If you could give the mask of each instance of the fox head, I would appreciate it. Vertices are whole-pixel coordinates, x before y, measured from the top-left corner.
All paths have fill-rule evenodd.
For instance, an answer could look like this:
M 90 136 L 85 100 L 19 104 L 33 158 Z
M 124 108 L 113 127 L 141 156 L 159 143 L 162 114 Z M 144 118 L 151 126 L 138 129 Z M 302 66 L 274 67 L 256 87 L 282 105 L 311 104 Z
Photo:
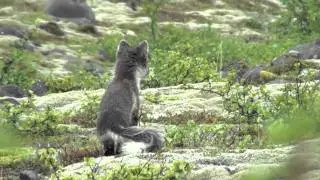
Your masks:
M 148 74 L 148 48 L 149 50 L 148 42 L 145 40 L 141 42 L 136 46 L 133 47 L 128 44 L 125 40 L 121 40 L 118 46 L 116 56 L 116 75 L 128 78 L 130 78 L 131 75 L 135 78 L 140 78 L 138 79 L 145 78 Z

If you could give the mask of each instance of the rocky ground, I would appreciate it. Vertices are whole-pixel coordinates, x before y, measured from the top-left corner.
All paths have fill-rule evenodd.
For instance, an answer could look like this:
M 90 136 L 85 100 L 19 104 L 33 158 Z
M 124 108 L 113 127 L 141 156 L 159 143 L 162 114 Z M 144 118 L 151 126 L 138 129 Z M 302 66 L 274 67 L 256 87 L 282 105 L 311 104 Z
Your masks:
M 100 40 L 107 41 L 106 36 L 120 36 L 124 38 L 128 36 L 136 36 L 137 27 L 151 22 L 150 18 L 143 15 L 141 6 L 136 12 L 124 3 L 116 3 L 105 0 L 98 0 L 87 3 L 93 8 L 83 6 L 83 11 L 77 10 L 70 14 L 55 10 L 49 11 L 57 17 L 46 15 L 44 1 L 36 0 L 17 0 L 13 5 L 6 1 L 0 5 L 0 59 L 7 54 L 9 49 L 13 47 L 20 48 L 24 51 L 32 53 L 32 57 L 37 57 L 37 70 L 44 75 L 62 76 L 79 70 L 73 66 L 82 68 L 94 74 L 99 75 L 112 70 L 114 47 L 107 49 L 91 48 L 94 50 L 84 50 Z M 234 151 L 216 152 L 214 147 L 207 146 L 200 148 L 174 148 L 162 153 L 161 161 L 153 157 L 153 153 L 142 153 L 126 155 L 119 157 L 96 157 L 100 167 L 118 164 L 122 162 L 129 164 L 138 164 L 151 159 L 155 163 L 162 163 L 169 164 L 176 160 L 182 159 L 194 165 L 192 172 L 188 179 L 238 179 L 253 169 L 259 169 L 263 171 L 270 171 L 287 163 L 296 179 L 319 179 L 320 169 L 319 140 L 313 140 L 299 146 L 280 146 L 275 148 L 261 149 L 247 149 L 241 152 Z M 185 27 L 195 30 L 209 26 L 224 35 L 239 35 L 249 41 L 259 41 L 264 39 L 264 27 L 275 19 L 283 8 L 278 0 L 254 1 L 241 0 L 238 4 L 230 0 L 216 0 L 209 3 L 198 3 L 173 1 L 160 11 L 159 25 L 164 27 L 171 24 Z M 182 85 L 178 86 L 144 89 L 141 94 L 142 104 L 142 114 L 153 123 L 148 125 L 164 129 L 164 122 L 176 118 L 183 121 L 187 117 L 197 118 L 193 114 L 204 114 L 216 121 L 220 118 L 225 116 L 221 96 L 214 93 L 204 93 L 200 90 L 204 84 L 193 84 L 191 89 Z M 285 72 L 292 67 L 294 63 L 301 59 L 308 64 L 303 68 L 307 71 L 311 69 L 319 73 L 320 61 L 320 49 L 318 40 L 307 44 L 301 45 L 289 50 L 282 56 L 275 59 L 271 65 L 260 66 L 250 69 L 238 69 L 239 65 L 231 65 L 222 70 L 222 74 L 227 73 L 230 67 L 239 70 L 239 76 L 245 78 L 247 82 L 268 82 L 267 87 L 272 93 L 277 94 L 279 89 L 283 86 L 278 79 L 285 77 Z M 104 91 L 103 89 L 85 91 L 72 91 L 61 93 L 53 93 L 35 97 L 34 103 L 37 109 L 42 109 L 49 105 L 61 114 L 70 110 L 77 110 L 81 108 L 84 101 L 89 97 L 101 97 Z M 95 137 L 93 128 L 86 128 L 70 123 L 60 124 L 60 131 L 70 131 L 73 136 L 89 136 L 80 138 L 87 140 Z M 62 174 L 78 176 L 88 171 L 88 167 L 80 160 L 63 168 Z M 0 177 L 6 179 L 8 174 L 16 177 L 20 170 L 11 170 L 7 163 L 4 169 L 0 169 Z M 8 100 L 18 104 L 28 98 L 23 98 L 23 92 L 15 91 L 22 95 Z M 0 93 L 5 98 L 0 98 L 0 102 L 8 98 L 9 91 L 2 87 Z M 214 83 L 212 89 L 220 89 L 225 83 Z M 305 169 L 296 167 L 296 163 L 304 165 Z M 274 179 L 285 179 L 280 175 L 275 175 Z M 7 169 L 14 172 L 7 173 Z M 0 158 L 5 159 L 6 154 Z M 40 142 L 40 147 L 44 144 Z

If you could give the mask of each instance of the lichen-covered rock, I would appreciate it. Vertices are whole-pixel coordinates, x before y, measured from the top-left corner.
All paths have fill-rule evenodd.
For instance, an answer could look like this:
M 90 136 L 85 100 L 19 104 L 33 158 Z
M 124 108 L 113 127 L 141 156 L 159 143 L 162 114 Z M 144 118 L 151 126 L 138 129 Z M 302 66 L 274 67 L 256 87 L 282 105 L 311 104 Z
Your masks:
M 144 162 L 160 163 L 164 161 L 167 166 L 176 160 L 183 160 L 192 164 L 194 166 L 191 175 L 187 176 L 191 179 L 207 179 L 214 179 L 229 180 L 233 179 L 243 172 L 255 166 L 266 166 L 275 167 L 279 164 L 286 161 L 288 157 L 287 155 L 293 147 L 287 147 L 285 148 L 253 150 L 248 150 L 242 153 L 222 153 L 215 156 L 205 156 L 205 150 L 197 149 L 186 149 L 174 150 L 171 152 L 162 153 L 161 158 L 154 158 L 154 153 L 144 153 L 132 154 L 119 157 L 112 156 L 96 158 L 96 162 L 99 162 L 99 167 L 112 167 L 120 164 L 124 161 L 126 165 L 138 165 Z M 65 167 L 63 171 L 63 175 L 68 176 L 73 175 L 79 177 L 84 173 L 91 170 L 82 163 L 78 163 Z M 237 169 L 231 173 L 230 169 Z
M 13 14 L 14 10 L 13 11 L 13 7 L 9 6 L 1 8 L 0 9 L 0 15 L 9 15 Z

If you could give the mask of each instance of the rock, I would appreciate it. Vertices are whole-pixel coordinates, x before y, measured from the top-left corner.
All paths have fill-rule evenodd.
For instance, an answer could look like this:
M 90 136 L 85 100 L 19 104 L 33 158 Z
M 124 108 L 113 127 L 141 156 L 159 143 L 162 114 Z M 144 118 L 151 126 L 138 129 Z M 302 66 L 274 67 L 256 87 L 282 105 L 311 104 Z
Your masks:
M 29 51 L 33 51 L 32 52 L 36 50 L 37 48 L 37 46 L 32 42 L 24 39 L 21 39 L 14 41 L 13 45 L 15 48 Z
M 96 61 L 92 60 L 86 60 L 83 62 L 83 66 L 86 71 L 98 76 L 102 75 L 105 71 L 105 69 L 102 65 L 101 62 Z
M 278 74 L 279 74 L 293 70 L 295 63 L 299 62 L 299 61 L 301 58 L 301 54 L 296 52 L 290 52 L 292 53 L 285 54 L 275 59 L 275 60 L 271 62 L 270 66 L 268 69 L 272 72 Z
M 10 103 L 14 105 L 19 105 L 20 104 L 18 100 L 14 98 L 10 97 L 3 97 L 5 98 L 0 98 L 0 106 L 3 104 Z
M 14 36 L 1 36 L 0 34 L 0 51 L 3 50 L 5 50 L 12 47 L 12 46 L 16 46 L 14 45 L 18 42 L 17 41 L 21 40 L 18 37 Z
M 31 89 L 35 95 L 40 96 L 41 96 L 45 95 L 48 91 L 48 84 L 47 86 L 45 82 L 41 80 L 37 80 L 36 82 L 32 84 Z
M 19 86 L 15 85 L 0 85 L 0 97 L 6 96 L 20 98 L 25 97 L 27 94 L 24 92 L 23 91 Z
M 0 35 L 8 35 L 15 36 L 20 38 L 24 38 L 25 37 L 25 33 L 23 29 L 21 27 L 14 25 L 4 24 L 0 24 Z
M 97 57 L 100 59 L 98 60 L 105 61 L 112 61 L 112 56 L 109 55 L 105 50 L 102 49 L 98 50 L 97 55 Z
M 64 36 L 65 34 L 66 33 L 62 30 L 61 29 L 59 26 L 59 25 L 54 22 L 48 22 L 46 23 L 40 24 L 39 27 L 41 29 L 47 31 L 47 32 L 57 36 Z
M 236 73 L 236 80 L 239 81 L 240 81 L 241 78 L 246 72 L 249 68 L 248 64 L 244 61 L 240 61 L 242 60 L 238 61 L 231 61 L 231 62 L 224 65 L 221 70 L 220 73 L 222 77 L 226 77 L 229 72 L 229 71 L 233 71 L 233 69 Z
M 300 55 L 300 58 L 303 59 L 320 59 L 320 39 L 318 39 L 311 43 L 308 43 L 299 45 L 294 48 L 290 50 L 289 51 L 288 53 L 297 51 Z
M 277 167 L 277 164 L 284 162 L 288 159 L 288 154 L 294 147 L 284 147 L 284 148 L 248 150 L 242 153 L 223 153 L 213 156 L 209 156 L 205 155 L 206 150 L 204 148 L 200 149 L 180 149 L 162 153 L 161 159 L 155 158 L 154 153 L 141 153 L 125 155 L 120 157 L 112 156 L 96 158 L 96 162 L 99 162 L 99 167 L 111 167 L 120 164 L 124 162 L 128 165 L 138 165 L 146 161 L 154 163 L 161 163 L 165 162 L 165 165 L 169 165 L 176 160 L 184 160 L 192 165 L 193 169 L 187 179 L 193 180 L 198 179 L 204 180 L 215 179 L 228 180 L 235 179 L 231 173 L 226 169 L 233 169 L 234 166 L 237 166 L 235 176 L 239 173 L 255 166 L 264 166 Z M 81 176 L 81 174 L 89 170 L 83 162 L 70 165 L 64 168 L 62 174 L 67 176 L 70 175 Z
M 84 25 L 79 25 L 78 30 L 81 32 L 92 34 L 98 36 L 102 35 L 101 34 L 95 26 L 91 24 L 82 24 Z
M 45 10 L 48 14 L 58 18 L 65 18 L 73 20 L 78 20 L 83 19 L 89 22 L 90 23 L 95 23 L 95 16 L 93 11 L 92 10 L 84 0 L 47 0 L 47 4 Z
M 320 59 L 307 59 L 302 62 L 306 62 L 312 64 L 315 69 L 320 69 Z
M 9 6 L 8 7 L 4 7 L 0 9 L 0 15 L 8 15 L 13 14 L 14 10 L 13 11 L 13 7 Z
M 245 84 L 261 84 L 266 83 L 275 79 L 277 76 L 271 72 L 266 71 L 260 66 L 258 66 L 254 68 L 247 71 L 242 77 L 243 80 Z
M 187 180 L 210 180 L 214 179 L 225 180 L 232 180 L 229 173 L 226 169 L 222 167 L 218 167 L 212 166 L 213 167 L 208 167 L 202 168 L 191 173 L 187 178 Z
M 40 53 L 46 56 L 48 56 L 54 54 L 65 55 L 66 54 L 66 50 L 59 48 L 55 48 L 51 49 L 48 50 L 46 49 L 47 50 L 43 50 L 39 51 L 42 52 Z
M 40 180 L 40 178 L 36 172 L 28 170 L 23 170 L 25 171 L 20 172 L 20 180 Z

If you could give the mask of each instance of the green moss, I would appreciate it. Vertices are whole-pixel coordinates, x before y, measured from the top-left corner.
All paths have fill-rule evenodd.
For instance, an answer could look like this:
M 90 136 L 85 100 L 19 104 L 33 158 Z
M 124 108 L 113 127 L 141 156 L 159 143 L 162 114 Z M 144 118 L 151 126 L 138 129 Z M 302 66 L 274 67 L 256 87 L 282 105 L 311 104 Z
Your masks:
M 277 166 L 275 167 L 264 167 L 252 168 L 248 170 L 247 170 L 240 175 L 239 174 L 237 179 L 240 180 L 258 180 L 256 179 L 263 180 L 278 179 L 284 177 L 285 177 L 285 168 L 281 166 L 277 167 Z
M 39 73 L 36 69 L 37 62 L 39 62 L 40 58 L 40 54 L 21 50 L 17 49 L 11 48 L 11 52 L 8 53 L 10 54 L 5 54 L 4 57 L 0 57 L 0 70 L 2 75 L 0 77 L 0 83 L 3 84 L 16 84 L 22 87 L 23 88 L 28 89 L 33 81 L 35 79 L 38 77 Z
M 167 101 L 179 100 L 180 98 L 180 97 L 169 95 L 161 95 L 158 93 L 153 94 L 151 93 L 146 93 L 144 96 L 145 99 L 150 102 L 153 103 L 157 104 Z
M 41 12 L 27 12 L 18 14 L 18 19 L 22 22 L 26 24 L 34 25 L 35 24 L 37 19 L 49 20 L 48 14 L 47 16 L 44 12 L 39 11 Z
M 270 72 L 266 71 L 260 71 L 260 78 L 262 78 L 264 82 L 268 82 L 275 79 L 277 76 L 274 74 Z
M 34 149 L 32 148 L 27 147 L 25 148 L 10 148 L 0 149 L 0 165 L 8 165 L 18 163 L 22 161 L 27 159 L 28 158 L 34 153 Z

